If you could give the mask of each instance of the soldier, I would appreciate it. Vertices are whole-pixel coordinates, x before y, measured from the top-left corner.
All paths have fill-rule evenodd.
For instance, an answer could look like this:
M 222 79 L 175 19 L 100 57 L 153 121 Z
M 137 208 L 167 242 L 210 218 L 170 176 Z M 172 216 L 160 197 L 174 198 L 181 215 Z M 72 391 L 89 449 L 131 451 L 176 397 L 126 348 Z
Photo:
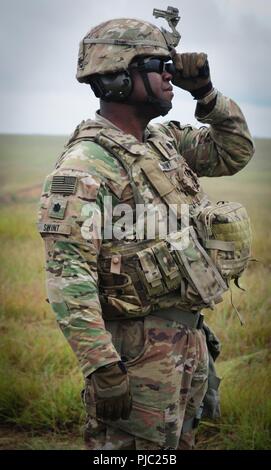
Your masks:
M 134 19 L 116 19 L 101 24 L 91 30 L 80 43 L 77 76 L 79 82 L 89 84 L 100 101 L 100 108 L 94 120 L 83 121 L 76 129 L 58 160 L 54 171 L 46 179 L 40 205 L 39 230 L 45 242 L 48 297 L 62 331 L 79 360 L 86 384 L 82 394 L 87 413 L 84 437 L 88 449 L 190 449 L 194 447 L 195 431 L 201 405 L 207 389 L 208 357 L 201 310 L 222 300 L 231 273 L 226 280 L 223 269 L 211 261 L 211 249 L 222 256 L 231 241 L 212 240 L 203 248 L 203 235 L 198 222 L 206 219 L 208 210 L 213 207 L 201 187 L 198 177 L 231 175 L 242 169 L 253 155 L 253 144 L 244 116 L 235 102 L 225 97 L 213 87 L 205 53 L 176 53 L 166 35 L 151 23 Z M 148 124 L 153 118 L 166 115 L 172 106 L 173 88 L 172 84 L 189 92 L 196 101 L 196 119 L 209 125 L 198 129 L 172 121 L 161 124 Z M 163 237 L 148 237 L 145 230 L 151 210 L 166 224 L 162 206 L 177 217 L 177 229 Z M 190 209 L 189 246 L 179 250 L 175 244 L 183 239 L 184 231 L 180 229 L 182 220 L 182 204 Z M 143 236 L 136 224 L 143 221 Z

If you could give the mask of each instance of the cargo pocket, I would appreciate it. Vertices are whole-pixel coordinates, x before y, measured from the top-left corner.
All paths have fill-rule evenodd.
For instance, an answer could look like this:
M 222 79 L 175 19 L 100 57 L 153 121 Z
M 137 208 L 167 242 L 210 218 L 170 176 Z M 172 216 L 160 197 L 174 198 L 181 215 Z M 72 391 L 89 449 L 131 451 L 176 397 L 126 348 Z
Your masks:
M 222 300 L 222 294 L 227 290 L 227 286 L 221 276 L 211 259 L 198 241 L 194 230 L 191 226 L 181 232 L 174 233 L 175 237 L 170 235 L 167 239 L 171 246 L 172 247 L 174 256 L 188 284 L 195 290 L 206 306 L 210 306 Z M 187 241 L 187 246 L 182 246 L 181 243 L 185 234 L 185 230 L 189 230 Z M 178 250 L 178 243 L 180 247 Z
M 158 444 L 162 448 L 176 449 L 177 447 L 181 431 L 182 421 L 178 403 L 173 403 L 162 409 L 135 401 L 133 401 L 132 411 L 129 420 L 120 420 L 117 422 L 110 422 L 110 426 L 114 427 L 115 426 L 123 431 L 133 435 L 136 437 Z
M 141 405 L 141 403 L 133 402 L 132 410 L 130 416 L 128 420 L 118 420 L 117 423 L 113 421 L 108 423 L 110 426 L 115 427 L 123 431 L 133 435 L 150 441 L 158 444 L 164 447 L 166 440 L 165 411 L 153 407 Z
M 123 362 L 125 362 L 127 366 L 136 363 L 144 355 L 147 345 L 147 337 L 145 329 L 145 319 L 141 318 L 143 319 L 127 320 L 105 321 L 106 330 L 110 332 L 112 337 L 112 341 L 115 347 Z

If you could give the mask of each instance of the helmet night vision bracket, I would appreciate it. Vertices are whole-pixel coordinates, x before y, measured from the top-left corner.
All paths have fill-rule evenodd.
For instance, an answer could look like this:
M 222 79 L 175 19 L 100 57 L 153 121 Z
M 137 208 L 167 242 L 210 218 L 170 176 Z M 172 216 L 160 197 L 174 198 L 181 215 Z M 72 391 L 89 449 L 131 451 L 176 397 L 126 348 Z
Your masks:
M 181 37 L 180 33 L 176 30 L 176 26 L 177 26 L 180 19 L 179 13 L 179 9 L 174 7 L 168 6 L 167 10 L 153 9 L 153 16 L 156 18 L 160 18 L 158 17 L 164 18 L 167 20 L 168 24 L 172 30 L 172 32 L 167 31 L 167 30 L 162 27 L 161 31 L 164 36 L 170 50 L 171 49 L 177 47 L 181 38 Z

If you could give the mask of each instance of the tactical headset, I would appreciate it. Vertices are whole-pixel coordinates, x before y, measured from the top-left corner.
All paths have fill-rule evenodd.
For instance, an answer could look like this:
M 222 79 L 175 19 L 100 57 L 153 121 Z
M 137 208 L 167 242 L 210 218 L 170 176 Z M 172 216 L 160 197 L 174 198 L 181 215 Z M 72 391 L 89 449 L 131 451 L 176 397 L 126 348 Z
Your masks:
M 90 85 L 96 97 L 100 98 L 106 101 L 122 102 L 128 99 L 132 92 L 133 88 L 133 82 L 130 71 L 130 70 L 111 74 L 91 76 Z M 157 107 L 162 115 L 166 115 L 173 105 L 168 101 L 159 99 L 154 95 L 148 77 L 148 73 L 155 72 L 160 74 L 166 71 L 173 76 L 176 70 L 174 65 L 171 61 L 169 64 L 167 58 L 162 59 L 153 57 L 146 58 L 142 57 L 137 59 L 137 61 L 133 61 L 129 68 L 138 70 L 142 77 L 147 94 L 147 101 Z
M 123 72 L 114 73 L 110 74 L 91 76 L 90 85 L 96 97 L 103 99 L 105 101 L 109 101 L 120 102 L 124 101 L 129 97 L 132 92 L 133 86 L 133 82 L 129 72 L 125 71 Z
M 131 95 L 133 88 L 133 82 L 131 76 L 130 71 L 126 71 L 113 74 L 91 76 L 90 81 L 91 88 L 94 92 L 96 97 L 101 98 L 106 101 L 124 101 Z M 136 61 L 133 61 L 129 68 L 132 69 L 136 69 L 140 72 L 142 76 L 150 72 L 155 72 L 160 74 L 165 71 L 169 72 L 173 75 L 175 72 L 175 67 L 173 63 L 167 63 L 167 59 L 163 59 L 151 57 L 149 58 L 140 58 Z

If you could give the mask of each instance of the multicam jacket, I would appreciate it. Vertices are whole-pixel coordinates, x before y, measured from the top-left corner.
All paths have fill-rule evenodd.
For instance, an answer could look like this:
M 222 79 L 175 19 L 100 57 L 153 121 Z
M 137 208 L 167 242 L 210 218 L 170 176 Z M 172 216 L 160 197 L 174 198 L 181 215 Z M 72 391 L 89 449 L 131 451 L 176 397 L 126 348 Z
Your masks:
M 198 129 L 172 121 L 164 124 L 149 125 L 145 133 L 145 140 L 142 144 L 135 137 L 126 134 L 98 114 L 95 121 L 87 121 L 78 126 L 58 160 L 54 171 L 46 178 L 42 195 L 39 214 L 39 230 L 45 242 L 48 297 L 62 331 L 76 354 L 85 377 L 101 366 L 121 360 L 105 328 L 104 319 L 131 318 L 146 315 L 154 309 L 175 306 L 186 309 L 195 310 L 219 301 L 226 288 L 224 281 L 210 264 L 206 267 L 206 258 L 198 247 L 196 239 L 192 237 L 192 247 L 185 260 L 173 259 L 165 242 L 159 241 L 158 246 L 149 241 L 145 231 L 143 238 L 138 240 L 135 224 L 136 216 L 136 204 L 149 204 L 148 208 L 175 203 L 178 223 L 181 219 L 180 205 L 184 202 L 195 209 L 206 202 L 206 198 L 197 177 L 231 175 L 241 170 L 248 162 L 253 154 L 253 144 L 244 116 L 235 102 L 218 93 L 216 105 L 208 115 L 196 114 L 198 120 L 211 126 Z M 192 252 L 197 254 L 197 262 L 193 265 L 197 271 L 202 268 L 207 274 L 200 279 L 201 287 L 206 280 L 206 296 L 192 285 L 180 275 L 179 264 L 186 261 L 189 271 L 189 256 Z M 127 229 L 122 210 L 130 211 L 132 223 Z M 112 209 L 108 208 L 106 201 L 112 201 Z M 147 216 L 143 212 L 143 227 Z

